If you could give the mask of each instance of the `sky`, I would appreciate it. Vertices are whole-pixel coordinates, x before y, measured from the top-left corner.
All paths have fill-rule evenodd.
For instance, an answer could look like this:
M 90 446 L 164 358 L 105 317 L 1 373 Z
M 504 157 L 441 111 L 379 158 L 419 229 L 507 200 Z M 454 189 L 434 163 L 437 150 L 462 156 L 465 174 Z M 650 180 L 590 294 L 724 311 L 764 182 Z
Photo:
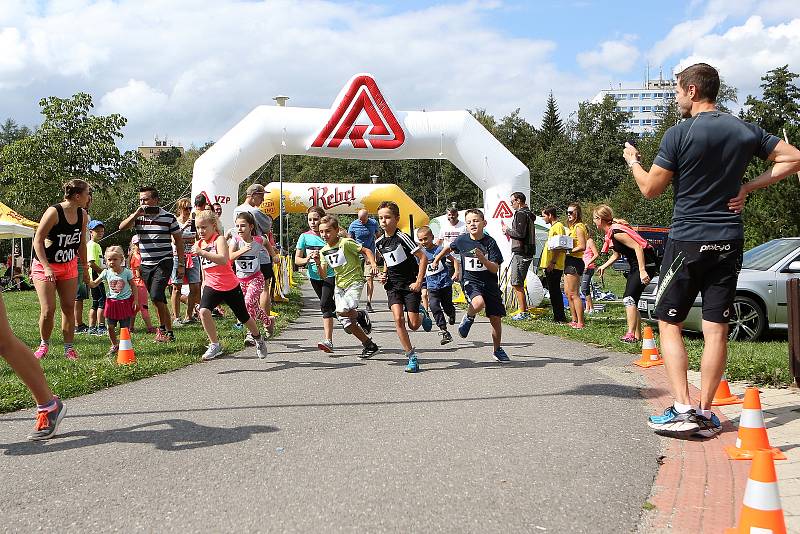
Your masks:
M 165 137 L 186 147 L 216 140 L 257 105 L 273 105 L 272 96 L 289 95 L 289 106 L 329 108 L 343 86 L 355 73 L 371 73 L 394 110 L 450 110 L 482 108 L 499 119 L 516 109 L 532 124 L 539 125 L 547 96 L 552 90 L 564 119 L 583 101 L 612 86 L 637 87 L 644 82 L 648 64 L 652 79 L 662 70 L 666 77 L 695 62 L 705 61 L 717 67 L 726 81 L 738 89 L 741 104 L 748 94 L 760 95 L 760 78 L 770 69 L 787 64 L 793 72 L 800 72 L 800 0 L 708 0 L 639 2 L 481 0 L 441 2 L 406 1 L 234 0 L 0 0 L 0 116 L 33 127 L 41 122 L 39 99 L 48 96 L 67 97 L 77 92 L 91 93 L 98 114 L 119 113 L 129 119 L 120 146 L 127 149 Z

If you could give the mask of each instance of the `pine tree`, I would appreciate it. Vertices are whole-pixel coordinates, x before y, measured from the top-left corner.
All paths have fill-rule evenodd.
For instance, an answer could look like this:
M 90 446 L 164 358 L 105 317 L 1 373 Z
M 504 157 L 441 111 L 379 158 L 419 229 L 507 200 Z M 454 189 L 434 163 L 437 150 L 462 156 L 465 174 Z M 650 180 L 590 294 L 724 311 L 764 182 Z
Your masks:
M 565 127 L 559 115 L 558 106 L 551 90 L 550 91 L 542 124 L 539 138 L 542 146 L 546 150 L 565 137 Z

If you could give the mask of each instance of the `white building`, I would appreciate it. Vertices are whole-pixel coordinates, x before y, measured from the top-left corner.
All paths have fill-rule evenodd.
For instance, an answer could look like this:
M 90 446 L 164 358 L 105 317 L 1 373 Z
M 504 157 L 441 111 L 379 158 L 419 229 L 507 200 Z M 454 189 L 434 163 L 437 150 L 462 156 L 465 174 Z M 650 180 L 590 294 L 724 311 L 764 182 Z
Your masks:
M 617 102 L 616 110 L 631 113 L 631 117 L 628 122 L 629 129 L 640 137 L 644 135 L 652 134 L 662 121 L 662 115 L 669 103 L 674 100 L 676 83 L 674 80 L 649 80 L 643 88 L 627 89 L 622 88 L 602 90 L 592 99 L 592 103 L 600 103 L 606 95 L 612 96 Z

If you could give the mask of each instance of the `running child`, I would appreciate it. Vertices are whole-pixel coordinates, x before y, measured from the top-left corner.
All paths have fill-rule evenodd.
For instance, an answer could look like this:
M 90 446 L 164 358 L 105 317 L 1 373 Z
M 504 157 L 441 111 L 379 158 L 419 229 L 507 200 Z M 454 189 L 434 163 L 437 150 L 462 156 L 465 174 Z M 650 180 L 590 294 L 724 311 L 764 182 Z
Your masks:
M 109 246 L 105 253 L 106 268 L 102 270 L 99 276 L 90 282 L 89 287 L 93 289 L 101 285 L 104 281 L 108 282 L 109 290 L 105 300 L 104 313 L 107 324 L 107 332 L 111 342 L 111 346 L 107 354 L 109 356 L 115 356 L 119 349 L 119 343 L 116 330 L 118 323 L 120 328 L 130 328 L 132 319 L 135 315 L 139 305 L 139 292 L 132 289 L 133 274 L 131 270 L 123 266 L 124 260 L 124 253 L 122 248 L 118 246 Z
M 134 235 L 131 240 L 129 248 L 129 253 L 127 263 L 133 275 L 133 288 L 137 293 L 139 305 L 132 318 L 130 328 L 132 333 L 134 331 L 136 314 L 141 313 L 142 318 L 145 323 L 147 334 L 154 334 L 156 330 L 152 323 L 150 316 L 148 303 L 149 297 L 145 283 L 142 279 L 140 271 L 141 257 L 139 250 L 139 235 Z
M 223 302 L 231 309 L 238 320 L 245 325 L 255 341 L 257 354 L 260 359 L 267 358 L 267 347 L 255 321 L 247 310 L 242 289 L 237 278 L 230 265 L 230 256 L 227 242 L 219 230 L 219 224 L 216 214 L 212 211 L 208 210 L 199 213 L 195 220 L 199 240 L 195 242 L 193 251 L 199 258 L 203 275 L 203 284 L 199 313 L 202 325 L 208 336 L 210 343 L 207 350 L 202 357 L 203 361 L 212 360 L 223 353 L 211 311 Z
M 427 332 L 431 330 L 431 321 L 421 304 L 421 291 L 429 259 L 411 237 L 398 229 L 400 214 L 398 205 L 391 201 L 384 201 L 378 207 L 378 220 L 385 234 L 376 240 L 376 248 L 383 258 L 386 268 L 381 278 L 387 293 L 389 307 L 393 315 L 398 336 L 408 359 L 405 371 L 411 373 L 419 371 L 417 354 L 411 344 L 406 325 L 405 309 L 408 317 L 407 324 L 410 329 L 416 331 L 422 325 Z
M 93 278 L 101 274 L 105 268 L 103 251 L 99 241 L 103 238 L 105 229 L 102 221 L 96 220 L 91 220 L 88 224 L 91 239 L 87 243 L 87 257 L 89 265 L 89 274 Z M 106 334 L 104 323 L 104 310 L 106 299 L 105 284 L 101 284 L 97 286 L 91 286 L 91 303 L 88 334 L 102 336 Z
M 260 268 L 260 257 L 266 253 L 271 257 L 275 255 L 274 250 L 269 243 L 261 236 L 254 236 L 255 221 L 253 215 L 248 212 L 242 212 L 237 215 L 235 222 L 235 233 L 230 240 L 230 257 L 234 264 L 236 275 L 245 297 L 245 304 L 250 316 L 262 323 L 265 329 L 271 337 L 274 331 L 274 318 L 269 316 L 260 305 L 260 296 L 264 288 L 265 280 Z M 255 345 L 255 341 L 249 333 L 244 343 L 251 346 Z
M 477 313 L 484 309 L 492 327 L 493 355 L 496 360 L 503 363 L 511 360 L 501 345 L 502 324 L 501 319 L 506 313 L 498 283 L 497 274 L 503 261 L 503 256 L 495 240 L 484 233 L 486 222 L 482 211 L 475 209 L 466 210 L 465 222 L 468 233 L 459 236 L 436 256 L 433 264 L 437 264 L 452 251 L 461 255 L 462 279 L 462 287 L 469 300 L 467 311 L 458 328 L 459 335 L 463 338 L 467 337 Z
M 319 231 L 326 244 L 314 258 L 318 273 L 325 273 L 329 267 L 333 269 L 335 276 L 334 300 L 337 314 L 345 331 L 353 335 L 362 342 L 363 348 L 360 358 L 369 358 L 378 352 L 379 348 L 369 336 L 372 327 L 367 313 L 358 309 L 359 300 L 366 280 L 361 266 L 359 254 L 364 254 L 374 274 L 378 272 L 375 257 L 371 251 L 347 237 L 340 237 L 338 220 L 333 215 L 326 215 L 320 220 Z
M 425 279 L 431 311 L 442 336 L 440 344 L 444 345 L 452 342 L 452 337 L 447 328 L 447 322 L 451 325 L 455 324 L 456 311 L 452 299 L 452 282 L 460 277 L 460 262 L 452 261 L 456 272 L 451 276 L 444 262 L 439 262 L 434 266 L 433 262 L 442 247 L 434 244 L 434 236 L 429 226 L 423 226 L 417 229 L 417 237 L 428 260 Z

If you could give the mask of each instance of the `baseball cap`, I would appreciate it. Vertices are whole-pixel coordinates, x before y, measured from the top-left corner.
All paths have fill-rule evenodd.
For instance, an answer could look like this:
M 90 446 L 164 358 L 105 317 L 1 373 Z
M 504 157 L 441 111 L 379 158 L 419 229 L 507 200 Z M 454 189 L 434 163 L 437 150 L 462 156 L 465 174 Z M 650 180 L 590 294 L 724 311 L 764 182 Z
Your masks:
M 254 183 L 249 186 L 246 191 L 246 195 L 251 195 L 255 193 L 265 193 L 265 189 L 263 185 L 256 183 Z
M 91 220 L 88 224 L 88 228 L 89 230 L 93 230 L 100 226 L 104 227 L 104 223 L 102 221 L 98 220 Z

